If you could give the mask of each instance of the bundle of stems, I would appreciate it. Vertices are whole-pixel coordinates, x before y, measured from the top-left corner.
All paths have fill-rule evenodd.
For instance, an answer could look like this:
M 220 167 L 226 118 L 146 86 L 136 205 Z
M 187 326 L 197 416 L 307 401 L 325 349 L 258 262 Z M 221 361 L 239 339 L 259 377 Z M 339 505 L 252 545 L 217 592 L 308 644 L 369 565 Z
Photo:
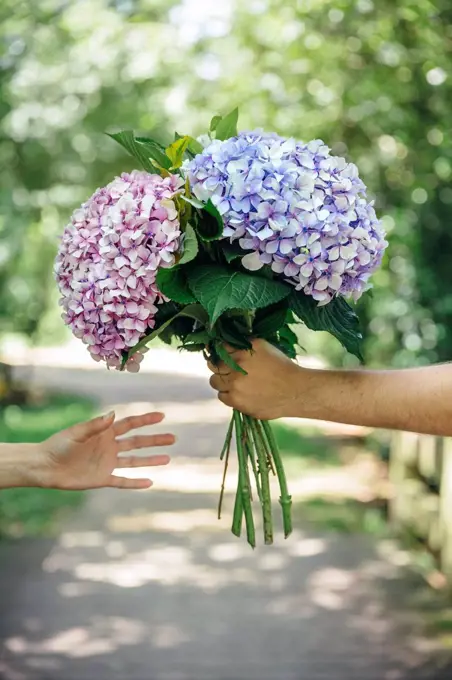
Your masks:
M 238 538 L 241 534 L 244 517 L 248 543 L 254 548 L 256 544 L 256 533 L 252 506 L 253 498 L 253 487 L 252 481 L 254 477 L 254 489 L 261 507 L 263 523 L 264 544 L 273 544 L 273 525 L 270 483 L 270 474 L 276 475 L 279 483 L 284 534 L 287 539 L 292 531 L 292 522 L 291 511 L 292 499 L 288 492 L 286 478 L 281 457 L 273 431 L 269 422 L 251 417 L 234 410 L 220 459 L 224 461 L 224 471 L 218 509 L 218 518 L 221 514 L 230 450 L 235 436 L 238 461 L 238 481 L 233 516 L 232 531 Z

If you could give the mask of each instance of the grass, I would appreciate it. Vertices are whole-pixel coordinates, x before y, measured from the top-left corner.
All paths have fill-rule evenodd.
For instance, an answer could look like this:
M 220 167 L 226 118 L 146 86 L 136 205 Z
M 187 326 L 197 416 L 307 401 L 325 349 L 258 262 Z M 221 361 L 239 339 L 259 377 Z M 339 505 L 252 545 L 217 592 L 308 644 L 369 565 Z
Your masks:
M 321 430 L 310 427 L 294 427 L 279 423 L 271 423 L 283 457 L 285 470 L 289 481 L 301 476 L 308 476 L 322 470 L 337 469 L 339 466 L 353 462 L 356 455 L 362 453 L 364 443 L 360 440 L 326 437 Z M 321 496 L 310 497 L 293 505 L 294 521 L 299 524 L 310 524 L 325 531 L 340 533 L 365 533 L 381 536 L 387 533 L 387 524 L 385 514 L 385 502 L 377 498 L 369 503 L 358 501 L 357 498 Z
M 382 536 L 388 534 L 388 529 L 383 504 L 377 501 L 366 503 L 351 498 L 335 499 L 320 497 L 314 497 L 294 505 L 294 520 L 300 523 L 311 524 L 328 532 L 345 534 L 362 533 Z
M 299 467 L 327 467 L 338 466 L 341 462 L 337 443 L 328 439 L 320 432 L 292 427 L 277 422 L 271 424 L 278 444 L 286 462 L 290 465 L 294 463 Z
M 21 488 L 0 490 L 0 536 L 17 537 L 36 535 L 47 535 L 54 532 L 58 519 L 70 509 L 78 505 L 83 497 L 83 493 L 42 489 Z M 64 394 L 47 396 L 34 405 L 24 406 L 8 406 L 0 411 L 0 441 L 13 443 L 43 441 L 57 431 L 89 418 L 93 415 L 94 407 L 92 401 Z

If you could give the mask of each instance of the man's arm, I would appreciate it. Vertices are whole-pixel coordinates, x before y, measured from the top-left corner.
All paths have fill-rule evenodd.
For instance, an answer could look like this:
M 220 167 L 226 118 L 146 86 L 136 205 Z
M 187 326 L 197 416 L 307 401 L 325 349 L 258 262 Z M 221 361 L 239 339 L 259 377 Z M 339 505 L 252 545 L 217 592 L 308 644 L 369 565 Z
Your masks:
M 270 345 L 263 341 L 255 341 L 253 352 L 235 352 L 234 359 L 246 370 L 247 376 L 233 372 L 222 363 L 217 367 L 209 366 L 216 373 L 211 379 L 211 384 L 219 393 L 219 397 L 223 402 L 258 418 L 269 419 L 284 417 L 296 417 L 336 422 L 370 427 L 407 430 L 445 436 L 452 436 L 452 365 L 439 365 L 425 368 L 385 371 L 349 370 L 318 370 L 299 367 Z

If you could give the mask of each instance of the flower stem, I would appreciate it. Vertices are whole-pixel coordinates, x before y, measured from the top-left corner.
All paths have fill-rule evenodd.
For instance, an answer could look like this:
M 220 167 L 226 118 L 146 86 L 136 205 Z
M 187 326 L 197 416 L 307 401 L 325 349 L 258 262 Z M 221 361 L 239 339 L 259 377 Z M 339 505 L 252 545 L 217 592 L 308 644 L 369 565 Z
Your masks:
M 237 537 L 241 536 L 242 525 L 243 515 L 243 502 L 241 490 L 240 460 L 239 462 L 239 470 L 235 500 L 233 514 L 233 520 L 231 530 L 233 534 Z M 234 412 L 231 419 L 232 428 L 234 429 L 235 420 L 235 412 Z M 232 434 L 232 430 L 231 428 L 231 436 Z
M 292 499 L 288 492 L 287 483 L 283 464 L 277 443 L 270 425 L 268 421 L 261 421 L 273 458 L 280 487 L 281 495 L 279 500 L 282 508 L 284 534 L 286 538 L 289 536 L 292 531 L 292 520 L 291 513 Z
M 240 537 L 241 533 L 243 513 L 243 505 L 240 484 L 240 477 L 238 480 L 233 515 L 233 519 L 231 531 L 236 537 Z
M 222 451 L 220 455 L 220 460 L 224 460 L 223 459 L 226 453 L 226 458 L 228 457 L 230 450 L 231 443 L 233 432 L 234 422 L 234 418 L 232 417 L 229 425 L 224 445 Z
M 221 519 L 221 513 L 224 494 L 228 465 L 231 443 L 233 434 L 234 420 L 232 416 L 227 433 L 224 445 L 220 457 L 221 461 L 225 456 L 225 461 L 222 482 L 218 506 L 218 519 Z
M 242 432 L 242 424 L 240 414 L 237 410 L 234 410 L 234 419 L 239 469 L 238 477 L 239 481 L 240 494 L 242 498 L 243 512 L 245 519 L 247 535 L 247 539 L 250 545 L 254 548 L 256 544 L 255 537 L 255 530 L 251 504 L 249 475 L 248 471 L 247 458 L 243 447 Z
M 242 414 L 243 426 L 243 442 L 246 454 L 251 463 L 252 470 L 254 475 L 257 493 L 260 502 L 262 503 L 262 494 L 261 481 L 260 481 L 258 465 L 256 461 L 256 456 L 253 444 L 253 438 L 251 429 L 246 416 Z
M 272 513 L 271 502 L 271 496 L 269 480 L 269 471 L 267 463 L 267 452 L 264 438 L 265 434 L 260 432 L 255 419 L 248 416 L 244 416 L 245 421 L 251 431 L 258 459 L 261 484 L 261 502 L 263 519 L 264 535 L 265 544 L 273 544 L 273 538 Z

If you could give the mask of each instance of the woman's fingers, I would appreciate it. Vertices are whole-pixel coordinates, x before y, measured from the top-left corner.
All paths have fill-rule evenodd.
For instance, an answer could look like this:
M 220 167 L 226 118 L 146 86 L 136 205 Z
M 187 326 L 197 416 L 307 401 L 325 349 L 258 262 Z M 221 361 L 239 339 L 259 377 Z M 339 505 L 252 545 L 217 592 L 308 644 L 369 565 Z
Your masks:
M 76 424 L 76 425 L 69 429 L 68 434 L 69 433 L 72 439 L 78 442 L 85 442 L 92 437 L 100 434 L 109 428 L 114 423 L 115 413 L 112 411 L 105 415 L 97 417 L 88 421 Z
M 154 435 L 137 435 L 117 440 L 119 448 L 119 452 L 124 452 L 146 448 L 164 446 L 169 446 L 175 443 L 175 437 L 171 434 L 158 434 Z
M 112 475 L 107 486 L 114 488 L 125 489 L 141 489 L 150 488 L 153 484 L 151 480 L 146 478 L 136 479 L 131 479 Z
M 170 457 L 167 455 L 154 455 L 152 456 L 130 456 L 118 457 L 118 462 L 116 466 L 117 469 L 141 467 L 145 467 L 162 466 L 167 465 L 170 461 Z
M 152 412 L 134 416 L 130 416 L 118 421 L 114 425 L 114 431 L 116 436 L 122 435 L 132 430 L 159 423 L 164 419 L 165 415 L 159 412 Z

